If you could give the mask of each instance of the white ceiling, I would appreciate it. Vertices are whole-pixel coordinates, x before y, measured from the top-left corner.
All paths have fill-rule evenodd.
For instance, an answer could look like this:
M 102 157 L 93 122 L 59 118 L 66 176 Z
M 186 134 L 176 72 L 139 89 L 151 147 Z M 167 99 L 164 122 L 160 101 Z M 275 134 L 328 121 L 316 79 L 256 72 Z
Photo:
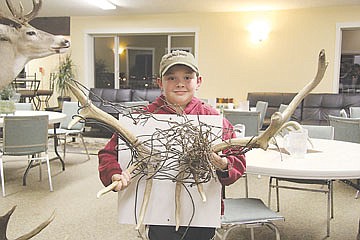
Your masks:
M 248 11 L 292 9 L 344 5 L 360 5 L 360 0 L 110 0 L 118 4 L 117 10 L 102 10 L 88 3 L 88 0 L 43 0 L 43 6 L 39 13 L 38 17 L 63 16 L 90 16 L 136 14 L 161 13 L 184 12 L 227 12 Z M 31 8 L 31 0 L 22 0 L 25 9 L 29 11 Z M 2 11 L 6 12 L 5 0 L 0 0 L 0 7 Z M 20 0 L 12 0 L 16 7 Z

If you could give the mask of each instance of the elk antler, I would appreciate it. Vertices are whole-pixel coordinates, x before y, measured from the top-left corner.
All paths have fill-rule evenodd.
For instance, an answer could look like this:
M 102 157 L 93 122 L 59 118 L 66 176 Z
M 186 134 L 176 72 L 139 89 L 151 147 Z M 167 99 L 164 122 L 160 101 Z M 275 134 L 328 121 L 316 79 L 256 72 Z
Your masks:
M 55 213 L 53 212 L 51 216 L 46 220 L 34 229 L 28 233 L 16 239 L 17 240 L 26 240 L 30 239 L 39 233 L 53 221 L 55 217 Z M 10 210 L 5 214 L 6 215 L 0 216 L 0 239 L 3 240 L 7 240 L 6 232 L 7 228 L 8 222 L 12 214 L 15 210 L 16 206 L 15 206 Z
M 8 8 L 12 15 L 12 17 L 6 17 L 6 18 L 22 25 L 25 25 L 34 18 L 36 17 L 42 5 L 42 0 L 32 0 L 33 4 L 33 8 L 32 11 L 27 14 L 24 14 L 24 9 L 21 2 L 19 3 L 20 7 L 20 11 L 16 10 L 11 1 L 12 0 L 6 0 L 6 3 Z
M 253 148 L 261 148 L 265 150 L 268 148 L 268 145 L 271 138 L 276 135 L 282 127 L 285 122 L 287 121 L 304 98 L 319 84 L 323 77 L 328 64 L 326 61 L 325 50 L 321 50 L 319 54 L 318 61 L 318 67 L 316 75 L 313 80 L 304 87 L 293 99 L 283 113 L 275 112 L 271 117 L 271 121 L 269 127 L 262 133 L 258 136 L 238 139 L 231 139 L 225 142 L 220 143 L 213 146 L 212 149 L 215 152 L 219 152 L 233 146 L 246 146 L 246 143 Z
M 80 103 L 83 107 L 80 111 L 80 115 L 84 118 L 91 118 L 108 124 L 114 128 L 126 141 L 129 144 L 135 149 L 136 149 L 139 155 L 138 159 L 143 159 L 147 158 L 151 155 L 150 150 L 141 144 L 137 137 L 129 131 L 120 125 L 117 119 L 101 110 L 92 104 L 90 100 L 81 92 L 79 88 L 74 85 L 75 82 L 68 82 L 69 87 Z M 139 229 L 146 211 L 147 206 L 150 196 L 152 185 L 152 178 L 148 178 L 146 181 L 146 186 L 144 191 L 144 195 L 140 211 L 139 221 L 135 229 Z M 111 191 L 118 185 L 119 181 L 114 181 L 114 182 L 97 193 L 98 198 L 104 194 Z M 144 168 L 143 162 L 139 161 L 138 162 L 130 166 L 127 170 L 131 173 L 140 167 Z M 81 119 L 79 118 L 75 118 L 69 123 L 69 128 Z M 156 157 L 153 156 L 153 157 L 156 162 Z

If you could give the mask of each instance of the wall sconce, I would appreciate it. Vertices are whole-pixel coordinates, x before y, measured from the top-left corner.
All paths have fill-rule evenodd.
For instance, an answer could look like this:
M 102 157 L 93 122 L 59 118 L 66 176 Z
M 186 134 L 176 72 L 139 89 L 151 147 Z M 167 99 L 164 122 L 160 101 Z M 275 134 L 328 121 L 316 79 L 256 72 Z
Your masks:
M 126 48 L 119 47 L 118 49 L 118 53 L 119 55 L 123 53 L 125 49 Z M 115 53 L 115 49 L 113 47 L 112 49 L 113 53 Z
M 270 27 L 268 23 L 264 21 L 256 21 L 252 23 L 248 26 L 249 33 L 250 31 L 252 41 L 257 42 L 261 42 L 267 39 L 270 31 Z

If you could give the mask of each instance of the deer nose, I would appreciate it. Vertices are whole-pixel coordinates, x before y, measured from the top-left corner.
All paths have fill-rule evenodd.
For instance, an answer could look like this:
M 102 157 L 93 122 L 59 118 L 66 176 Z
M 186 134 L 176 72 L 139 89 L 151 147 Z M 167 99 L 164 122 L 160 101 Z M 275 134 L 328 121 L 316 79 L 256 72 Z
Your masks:
M 64 40 L 62 43 L 63 46 L 66 47 L 70 47 L 70 41 L 69 41 L 65 39 Z

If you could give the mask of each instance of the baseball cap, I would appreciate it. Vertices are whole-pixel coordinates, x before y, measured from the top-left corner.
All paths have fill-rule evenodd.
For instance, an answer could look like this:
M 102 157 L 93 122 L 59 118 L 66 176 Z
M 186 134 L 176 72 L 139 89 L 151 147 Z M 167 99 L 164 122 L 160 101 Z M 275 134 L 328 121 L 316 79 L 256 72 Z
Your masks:
M 185 51 L 177 50 L 163 56 L 161 61 L 160 63 L 160 67 L 159 71 L 160 73 L 160 77 L 162 77 L 166 72 L 171 67 L 178 64 L 187 66 L 191 68 L 192 70 L 198 74 L 198 69 L 194 56 L 190 53 Z

